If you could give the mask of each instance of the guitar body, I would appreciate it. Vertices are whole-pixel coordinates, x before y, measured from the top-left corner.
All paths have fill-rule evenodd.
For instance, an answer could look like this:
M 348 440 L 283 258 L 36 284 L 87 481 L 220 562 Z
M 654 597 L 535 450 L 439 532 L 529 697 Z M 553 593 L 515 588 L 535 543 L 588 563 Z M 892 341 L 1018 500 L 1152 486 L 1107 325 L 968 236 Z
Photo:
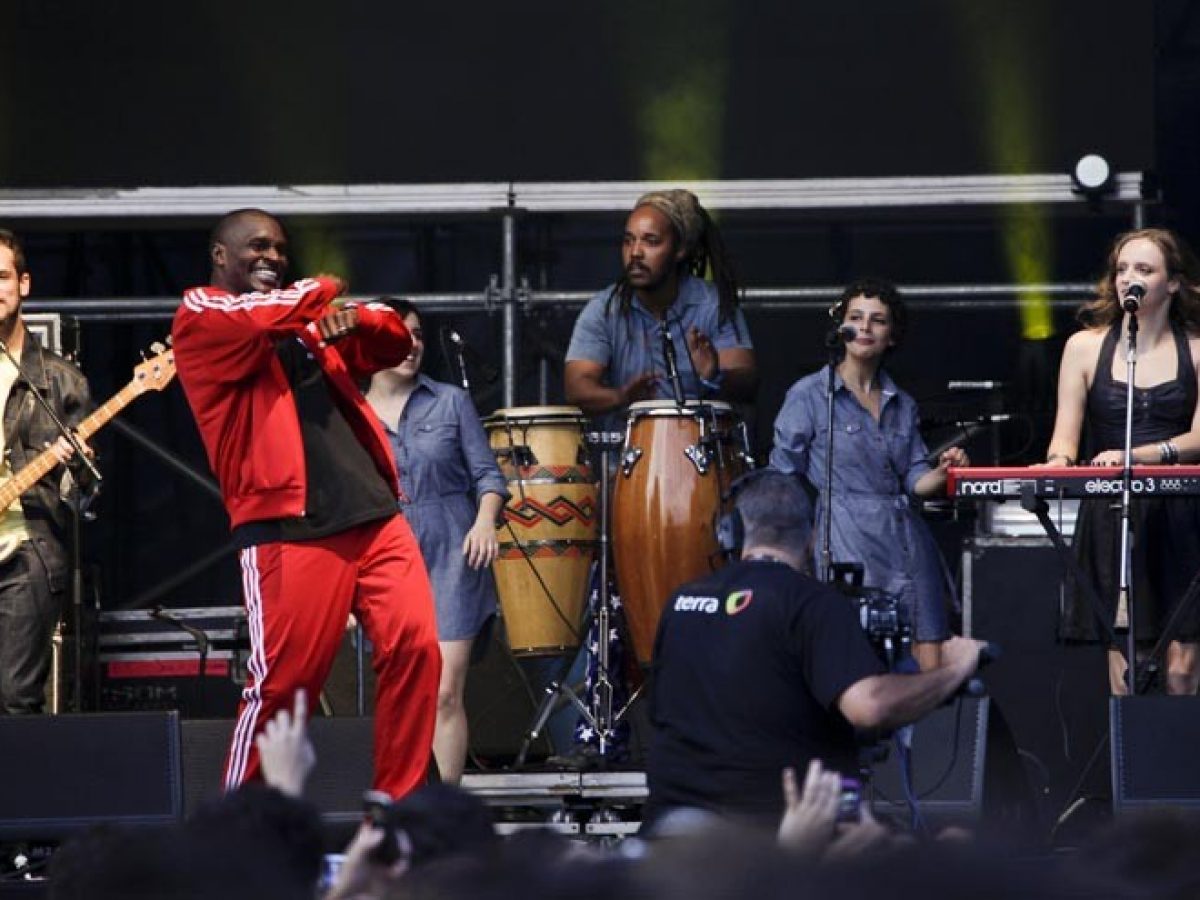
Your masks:
M 18 513 L 20 496 L 62 463 L 57 450 L 52 447 L 42 452 L 12 477 L 0 482 L 0 556 L 0 563 L 11 557 L 22 540 L 27 539 L 22 517 Z M 155 345 L 157 355 L 135 367 L 133 380 L 76 426 L 75 431 L 81 439 L 85 441 L 98 431 L 138 396 L 149 390 L 162 390 L 175 376 L 173 351 Z

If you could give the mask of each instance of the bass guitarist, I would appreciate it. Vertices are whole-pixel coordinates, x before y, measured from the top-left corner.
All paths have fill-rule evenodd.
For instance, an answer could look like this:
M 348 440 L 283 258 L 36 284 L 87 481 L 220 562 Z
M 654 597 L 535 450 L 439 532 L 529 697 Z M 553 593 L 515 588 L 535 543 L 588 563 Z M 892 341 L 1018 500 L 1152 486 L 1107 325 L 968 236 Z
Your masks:
M 0 525 L 0 547 L 7 551 L 0 560 L 0 714 L 35 714 L 44 711 L 46 681 L 50 671 L 53 631 L 62 614 L 69 585 L 66 535 L 71 512 L 64 500 L 70 476 L 65 465 L 58 466 L 5 510 Z M 87 381 L 75 366 L 44 347 L 26 327 L 21 316 L 22 303 L 30 293 L 31 279 L 21 242 L 10 231 L 0 230 L 0 336 L 9 354 L 0 353 L 0 403 L 3 407 L 2 457 L 9 473 L 18 471 L 51 445 L 63 462 L 70 456 L 70 447 L 32 392 L 40 391 L 64 423 L 74 428 L 91 406 Z

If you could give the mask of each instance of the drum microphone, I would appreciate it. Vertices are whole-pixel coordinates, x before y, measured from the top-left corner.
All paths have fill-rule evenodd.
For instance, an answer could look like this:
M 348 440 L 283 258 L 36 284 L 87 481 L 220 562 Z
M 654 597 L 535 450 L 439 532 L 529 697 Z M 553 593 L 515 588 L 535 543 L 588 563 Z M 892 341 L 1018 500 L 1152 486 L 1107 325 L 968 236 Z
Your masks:
M 1138 281 L 1129 285 L 1124 295 L 1122 305 L 1124 310 L 1129 313 L 1137 313 L 1139 309 L 1140 303 L 1144 298 L 1146 291 L 1146 286 Z
M 681 408 L 685 406 L 684 394 L 678 369 L 676 355 L 674 346 L 667 323 L 665 321 L 660 324 L 660 335 L 663 346 L 663 352 L 668 375 L 672 388 L 676 405 Z

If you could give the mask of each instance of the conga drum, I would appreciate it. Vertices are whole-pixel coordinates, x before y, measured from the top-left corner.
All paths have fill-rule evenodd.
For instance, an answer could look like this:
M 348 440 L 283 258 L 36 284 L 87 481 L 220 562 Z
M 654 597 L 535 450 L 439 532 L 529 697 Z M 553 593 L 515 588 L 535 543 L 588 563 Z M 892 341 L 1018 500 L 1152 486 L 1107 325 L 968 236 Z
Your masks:
M 615 480 L 612 502 L 614 563 L 621 600 L 634 651 L 640 664 L 649 664 L 659 619 L 666 600 L 679 585 L 718 569 L 724 562 L 716 540 L 715 525 L 728 500 L 729 486 L 746 468 L 745 440 L 730 406 L 726 403 L 690 401 L 681 408 L 672 401 L 647 401 L 630 405 L 625 442 Z
M 563 406 L 502 408 L 482 421 L 511 495 L 498 528 L 499 553 L 492 567 L 511 652 L 515 655 L 554 655 L 579 647 L 592 563 L 597 549 L 597 492 L 583 439 L 584 418 L 579 408 Z

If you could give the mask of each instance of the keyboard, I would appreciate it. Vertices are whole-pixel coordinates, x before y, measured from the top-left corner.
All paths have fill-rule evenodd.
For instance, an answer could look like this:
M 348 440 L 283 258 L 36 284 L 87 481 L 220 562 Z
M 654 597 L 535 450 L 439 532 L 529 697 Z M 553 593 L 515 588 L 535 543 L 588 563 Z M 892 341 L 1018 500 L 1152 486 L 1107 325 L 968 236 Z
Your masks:
M 1021 498 L 1025 492 L 1032 491 L 1034 496 L 1046 499 L 1120 496 L 1123 489 L 1123 473 L 1120 467 L 1078 466 L 1074 467 L 952 467 L 948 470 L 947 491 L 950 497 L 996 501 Z M 1135 465 L 1132 471 L 1131 492 L 1139 496 L 1200 496 L 1200 465 Z

